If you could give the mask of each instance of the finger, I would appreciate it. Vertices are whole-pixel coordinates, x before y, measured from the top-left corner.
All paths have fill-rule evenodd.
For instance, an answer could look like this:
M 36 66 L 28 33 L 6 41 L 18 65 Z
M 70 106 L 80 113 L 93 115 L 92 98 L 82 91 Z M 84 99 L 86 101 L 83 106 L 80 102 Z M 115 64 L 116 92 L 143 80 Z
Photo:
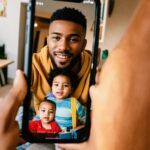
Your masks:
M 16 77 L 14 81 L 13 87 L 12 88 L 7 95 L 3 100 L 2 106 L 1 104 L 0 107 L 0 120 L 3 120 L 3 122 L 1 122 L 1 129 L 6 129 L 9 125 L 10 123 L 14 121 L 19 107 L 26 94 L 26 84 L 25 80 L 23 76 L 23 73 L 21 71 L 17 71 Z
M 9 130 L 9 132 L 7 133 L 9 137 L 9 133 L 10 134 L 12 130 L 14 131 L 12 137 L 10 139 L 11 142 L 12 140 L 15 148 L 17 146 L 23 144 L 26 142 L 22 137 L 20 133 L 19 126 L 17 121 L 14 121 L 13 129 L 10 125 L 8 132 Z
M 17 145 L 20 145 L 26 143 L 26 140 L 24 140 L 21 133 L 20 134 L 19 126 L 17 121 L 14 121 L 14 127 L 16 131 L 17 132 L 13 135 L 15 136 L 19 139 L 15 140 L 17 141 Z M 10 131 L 12 129 L 10 125 Z
M 5 131 L 9 127 L 12 122 L 14 122 L 16 114 L 17 114 L 17 111 L 20 104 L 14 96 L 14 93 L 13 92 L 9 92 L 5 98 L 4 97 L 2 105 L 0 105 L 0 111 L 1 109 L 0 114 L 0 120 L 4 120 L 1 122 L 1 130 Z
M 25 96 L 27 92 L 27 83 L 25 79 L 24 74 L 21 70 L 17 70 L 16 73 L 16 77 L 14 81 L 13 88 L 14 88 L 16 93 L 18 93 L 18 100 L 22 103 Z
M 12 124 L 11 122 L 11 126 L 9 126 L 9 128 L 4 132 L 0 132 L 0 140 L 1 138 L 0 142 L 2 146 L 3 144 L 3 149 L 8 149 L 15 150 L 17 145 L 19 144 L 20 138 L 19 133 L 19 129 L 18 125 L 16 121 L 15 120 Z
M 99 98 L 101 94 L 101 90 L 98 91 L 97 88 L 99 85 L 100 84 L 94 84 L 96 85 L 92 85 L 89 90 L 90 95 L 91 99 L 92 103 L 91 101 L 92 113 L 93 111 L 93 107 L 94 109 L 96 105 L 96 108 L 101 106 L 97 105 L 100 101 L 99 102 L 100 99 Z M 98 108 L 98 110 L 99 110 L 99 109 Z

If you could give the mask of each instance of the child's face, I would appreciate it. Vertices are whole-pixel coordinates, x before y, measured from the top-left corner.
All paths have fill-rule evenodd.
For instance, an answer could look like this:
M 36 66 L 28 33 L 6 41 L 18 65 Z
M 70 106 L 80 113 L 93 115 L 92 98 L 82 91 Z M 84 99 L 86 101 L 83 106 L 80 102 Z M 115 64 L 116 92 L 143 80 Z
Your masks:
M 72 90 L 71 84 L 70 82 L 70 78 L 66 76 L 62 75 L 60 75 L 56 76 L 53 80 L 52 87 L 52 91 L 57 100 L 61 100 L 68 97 L 70 94 Z
M 55 106 L 53 104 L 46 102 L 42 102 L 40 105 L 38 112 L 38 114 L 42 122 L 42 123 L 46 124 L 51 122 L 54 118 L 55 114 Z

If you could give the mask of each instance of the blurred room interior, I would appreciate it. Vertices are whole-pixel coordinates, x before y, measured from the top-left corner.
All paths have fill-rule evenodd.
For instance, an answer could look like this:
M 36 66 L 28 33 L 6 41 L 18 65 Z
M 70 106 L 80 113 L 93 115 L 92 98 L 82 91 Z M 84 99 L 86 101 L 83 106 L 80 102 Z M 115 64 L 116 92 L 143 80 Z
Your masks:
M 14 78 L 15 77 L 15 73 L 18 68 L 21 69 L 23 68 L 24 53 L 26 22 L 26 17 L 28 0 L 7 0 L 6 12 L 5 16 L 0 16 L 0 47 L 4 46 L 4 51 L 3 51 L 5 59 L 8 59 L 12 61 L 9 65 L 0 68 L 2 70 L 5 77 L 0 76 L 1 81 L 0 84 L 0 97 L 3 97 L 7 93 L 11 86 Z M 100 50 L 106 50 L 106 48 L 110 52 L 119 40 L 123 33 L 127 29 L 128 23 L 131 18 L 133 12 L 139 0 L 125 0 L 127 1 L 121 0 L 101 0 L 105 7 L 104 22 L 101 21 L 100 29 L 101 29 L 99 44 Z M 50 14 L 57 8 L 64 7 L 60 3 L 56 4 L 52 7 L 47 4 L 45 5 L 44 10 L 40 9 L 42 4 L 40 0 L 38 0 L 37 7 L 39 7 L 39 11 L 36 14 L 35 26 L 34 39 L 36 41 L 33 46 L 36 53 L 42 46 L 46 44 L 46 38 Z M 78 5 L 77 8 L 81 9 L 86 16 L 88 21 L 87 24 L 87 41 L 89 41 L 92 35 L 92 27 L 94 20 L 91 11 L 93 8 L 92 0 L 85 0 L 85 6 L 87 3 L 91 3 L 91 8 L 86 7 L 87 9 L 83 8 Z M 90 50 L 92 46 L 90 42 L 89 42 L 86 48 Z M 64 2 L 64 6 L 70 6 L 70 5 Z M 3 78 L 5 78 L 5 84 L 3 84 Z M 0 54 L 1 54 L 2 50 L 0 48 Z M 0 55 L 0 59 L 3 59 Z

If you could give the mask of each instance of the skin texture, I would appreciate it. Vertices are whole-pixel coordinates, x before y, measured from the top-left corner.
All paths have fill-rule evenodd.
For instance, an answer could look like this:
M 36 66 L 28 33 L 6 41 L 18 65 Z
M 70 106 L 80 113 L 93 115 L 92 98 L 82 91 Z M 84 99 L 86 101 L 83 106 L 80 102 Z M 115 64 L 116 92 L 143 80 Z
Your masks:
M 20 71 L 18 70 L 16 73 L 16 77 L 14 81 L 13 86 L 12 88 L 4 98 L 0 100 L 1 101 L 3 101 L 0 104 L 0 141 L 0 147 L 4 150 L 15 150 L 17 145 L 23 142 L 23 139 L 21 139 L 17 122 L 15 120 L 16 115 L 19 107 L 22 103 L 25 96 L 26 95 L 27 87 L 24 77 L 24 74 Z
M 150 91 L 149 93 L 150 85 L 150 0 L 140 0 L 139 6 L 136 11 L 131 23 L 128 29 L 124 35 L 119 43 L 109 56 L 102 69 L 100 73 L 97 74 L 96 79 L 96 84 L 90 88 L 90 93 L 92 101 L 92 106 L 91 121 L 92 125 L 91 127 L 89 140 L 83 143 L 77 144 L 58 144 L 56 145 L 67 150 L 84 150 L 82 149 L 91 150 L 150 150 L 150 112 L 149 114 L 150 106 Z M 17 95 L 21 93 L 22 89 L 26 92 L 23 83 L 23 79 L 21 79 L 18 86 L 14 86 L 10 93 L 8 94 L 3 103 L 0 103 L 0 120 L 1 118 L 0 127 L 0 147 L 5 147 L 2 149 L 9 149 L 7 147 L 13 149 L 15 144 L 17 143 L 18 132 L 14 130 L 13 122 L 16 113 L 11 112 L 17 112 L 18 105 L 20 102 L 16 101 L 17 99 L 22 100 L 24 95 L 18 97 Z M 13 107 L 8 107 L 8 100 L 10 101 L 11 96 L 11 106 Z M 9 111 L 13 109 L 15 111 Z M 12 124 L 9 122 L 12 121 Z
M 74 58 L 76 58 L 84 49 L 86 45 L 85 32 L 83 32 L 83 30 L 82 26 L 76 23 L 70 22 L 71 21 L 56 20 L 51 23 L 49 29 L 49 34 L 47 38 L 47 42 L 48 44 L 50 57 L 52 58 L 54 64 L 59 68 L 64 68 L 69 66 Z

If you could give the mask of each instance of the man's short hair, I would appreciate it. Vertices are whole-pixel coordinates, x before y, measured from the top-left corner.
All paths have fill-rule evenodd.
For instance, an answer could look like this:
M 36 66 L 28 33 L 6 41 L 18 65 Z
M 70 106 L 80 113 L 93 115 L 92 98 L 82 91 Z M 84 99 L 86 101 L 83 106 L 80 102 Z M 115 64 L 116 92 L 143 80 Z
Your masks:
M 50 18 L 50 23 L 51 23 L 56 20 L 65 20 L 73 22 L 79 24 L 83 27 L 83 29 L 85 32 L 86 34 L 86 30 L 87 26 L 86 28 L 87 21 L 85 15 L 82 15 L 84 14 L 80 11 L 74 8 L 72 8 L 64 7 L 64 8 L 56 10 L 52 15 Z

